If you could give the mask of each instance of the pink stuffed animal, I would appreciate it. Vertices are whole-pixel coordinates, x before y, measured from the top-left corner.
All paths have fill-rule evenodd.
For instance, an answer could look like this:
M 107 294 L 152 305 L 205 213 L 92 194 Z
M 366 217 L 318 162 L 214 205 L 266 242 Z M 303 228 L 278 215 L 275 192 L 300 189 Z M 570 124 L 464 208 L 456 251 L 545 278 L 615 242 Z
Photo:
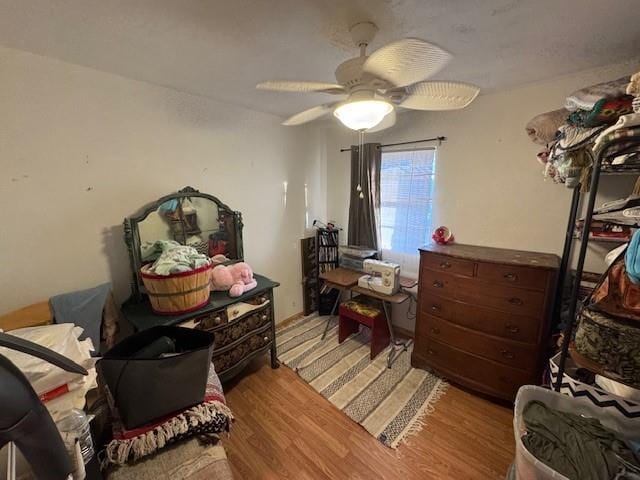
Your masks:
M 240 262 L 229 265 L 218 265 L 213 268 L 211 276 L 211 288 L 215 291 L 228 291 L 231 297 L 237 297 L 257 286 L 257 282 L 253 277 L 253 272 L 250 266 L 244 262 Z

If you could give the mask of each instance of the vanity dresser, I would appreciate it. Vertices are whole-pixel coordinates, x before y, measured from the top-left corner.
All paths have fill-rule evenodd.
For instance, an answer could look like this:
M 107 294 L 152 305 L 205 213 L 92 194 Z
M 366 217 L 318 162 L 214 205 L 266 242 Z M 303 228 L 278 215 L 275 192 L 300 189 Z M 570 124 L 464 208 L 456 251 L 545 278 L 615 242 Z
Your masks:
M 160 325 L 174 325 L 205 330 L 213 333 L 215 338 L 212 360 L 218 375 L 223 382 L 240 373 L 254 357 L 270 352 L 272 369 L 278 367 L 275 339 L 274 297 L 273 291 L 279 284 L 262 275 L 254 274 L 258 286 L 239 297 L 231 298 L 227 292 L 211 292 L 208 304 L 194 311 L 177 315 L 157 315 L 152 310 L 140 274 L 140 267 L 150 261 L 148 257 L 149 247 L 157 240 L 173 240 L 189 245 L 210 256 L 225 255 L 231 264 L 243 260 L 242 232 L 243 225 L 241 213 L 233 210 L 213 196 L 188 187 L 176 193 L 165 196 L 145 206 L 135 215 L 124 220 L 125 241 L 129 250 L 132 274 L 131 286 L 132 295 L 122 308 L 123 314 L 136 332 Z
M 546 349 L 560 260 L 557 255 L 458 244 L 446 245 L 430 244 L 420 249 L 420 265 L 417 316 L 412 364 L 416 367 L 430 369 L 456 383 L 488 395 L 512 401 L 519 387 L 525 384 L 539 384 L 546 357 Z

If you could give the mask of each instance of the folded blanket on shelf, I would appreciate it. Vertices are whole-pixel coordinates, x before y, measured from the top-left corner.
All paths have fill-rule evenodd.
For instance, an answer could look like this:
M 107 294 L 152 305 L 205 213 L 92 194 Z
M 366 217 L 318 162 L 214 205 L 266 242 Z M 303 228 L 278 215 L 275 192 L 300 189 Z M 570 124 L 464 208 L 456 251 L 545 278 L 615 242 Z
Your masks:
M 597 102 L 603 99 L 619 97 L 625 94 L 627 86 L 630 80 L 629 75 L 615 80 L 606 82 L 583 88 L 574 92 L 566 98 L 565 104 L 565 108 L 570 111 L 583 110 L 589 110 L 593 109 Z
M 633 97 L 629 95 L 624 95 L 614 98 L 598 100 L 592 109 L 588 110 L 579 110 L 575 111 L 569 115 L 567 122 L 573 125 L 590 128 L 605 125 L 609 125 L 615 123 L 621 115 L 625 115 L 633 112 L 632 103 Z
M 626 88 L 626 93 L 635 97 L 640 97 L 640 71 L 631 76 L 629 83 Z
M 640 126 L 640 114 L 636 113 L 633 113 L 620 116 L 615 124 L 601 132 L 597 138 L 593 147 L 594 150 L 597 150 L 599 144 L 605 139 L 608 134 L 613 132 L 619 129 L 635 127 L 636 126 Z
M 556 149 L 567 150 L 580 148 L 593 141 L 596 137 L 605 127 L 586 128 L 565 123 L 559 127 L 557 135 L 557 142 Z
M 564 123 L 569 113 L 565 108 L 560 109 L 540 114 L 536 116 L 528 122 L 525 128 L 530 139 L 535 143 L 545 145 L 554 141 L 557 129 Z
M 640 125 L 633 128 L 629 128 L 617 129 L 605 135 L 598 144 L 594 145 L 594 153 L 598 154 L 607 144 L 613 140 L 640 136 Z M 613 147 L 607 147 L 607 158 L 614 158 L 622 153 L 631 153 L 624 151 L 638 143 L 631 140 L 628 142 L 623 142 Z

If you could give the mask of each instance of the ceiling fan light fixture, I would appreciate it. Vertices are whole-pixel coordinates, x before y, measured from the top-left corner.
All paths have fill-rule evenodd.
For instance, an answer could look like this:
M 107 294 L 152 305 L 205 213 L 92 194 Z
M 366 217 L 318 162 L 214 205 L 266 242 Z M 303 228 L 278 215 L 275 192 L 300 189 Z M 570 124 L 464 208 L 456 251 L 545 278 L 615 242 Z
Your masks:
M 387 115 L 393 111 L 393 105 L 386 101 L 377 99 L 369 99 L 365 100 L 358 100 L 344 103 L 338 106 L 333 112 L 335 117 L 339 119 L 342 124 L 353 130 L 364 130 L 372 128 L 378 125 L 384 118 Z

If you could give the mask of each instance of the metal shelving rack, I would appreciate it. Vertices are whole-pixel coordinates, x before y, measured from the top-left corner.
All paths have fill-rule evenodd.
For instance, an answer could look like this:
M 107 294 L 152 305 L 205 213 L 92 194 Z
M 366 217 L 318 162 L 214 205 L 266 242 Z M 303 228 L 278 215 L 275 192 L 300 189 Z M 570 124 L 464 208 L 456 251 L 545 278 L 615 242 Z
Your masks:
M 640 133 L 633 133 L 635 135 L 612 139 L 603 144 L 596 157 L 592 168 L 591 179 L 584 222 L 579 238 L 580 242 L 574 281 L 571 290 L 569 305 L 569 315 L 563 333 L 563 339 L 557 379 L 554 387 L 556 391 L 560 391 L 570 344 L 576 317 L 579 292 L 588 244 L 590 240 L 590 232 L 597 193 L 601 176 L 612 175 L 640 175 L 640 169 L 637 165 L 627 167 L 623 165 L 615 166 L 604 161 L 613 155 L 617 156 L 630 153 L 640 153 Z M 565 241 L 560 269 L 555 314 L 560 315 L 561 296 L 566 277 L 569 271 L 569 265 L 575 233 L 577 215 L 580 204 L 581 186 L 577 185 L 573 192 Z M 622 145 L 627 145 L 621 151 L 614 148 Z

